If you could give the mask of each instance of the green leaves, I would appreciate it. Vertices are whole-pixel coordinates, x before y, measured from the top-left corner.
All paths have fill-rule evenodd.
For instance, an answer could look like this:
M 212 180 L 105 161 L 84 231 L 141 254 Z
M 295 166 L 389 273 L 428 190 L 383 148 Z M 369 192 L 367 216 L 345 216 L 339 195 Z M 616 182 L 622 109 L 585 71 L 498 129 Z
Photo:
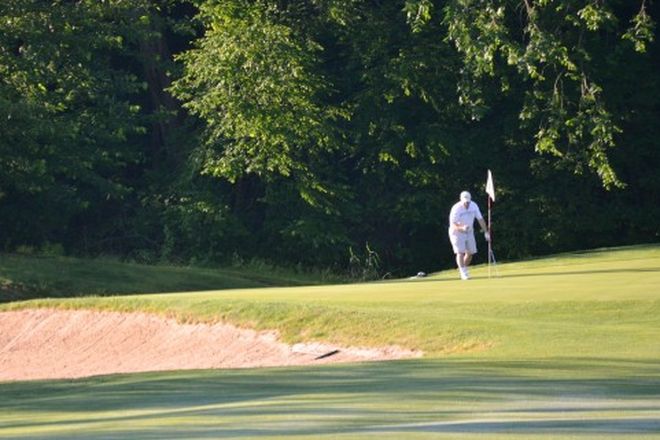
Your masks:
M 597 78 L 600 65 L 597 59 L 605 42 L 602 36 L 607 34 L 633 41 L 637 51 L 643 51 L 646 43 L 653 40 L 652 24 L 645 11 L 644 2 L 640 11 L 633 19 L 631 29 L 622 30 L 609 2 L 552 1 L 452 0 L 444 7 L 444 20 L 448 30 L 448 39 L 453 42 L 463 59 L 464 76 L 459 86 L 462 101 L 478 118 L 486 103 L 483 99 L 481 78 L 488 77 L 502 78 L 502 90 L 509 90 L 508 71 L 501 61 L 515 68 L 525 87 L 526 101 L 520 112 L 520 118 L 524 126 L 530 128 L 536 123 L 536 152 L 549 153 L 562 160 L 574 161 L 578 171 L 585 164 L 600 176 L 605 188 L 624 187 L 610 164 L 607 152 L 616 145 L 616 134 L 621 131 L 616 122 L 617 116 L 612 113 Z M 597 36 L 588 35 L 597 31 L 602 33 Z
M 317 155 L 337 147 L 332 122 L 342 115 L 337 109 L 321 102 L 328 91 L 328 85 L 317 70 L 318 54 L 322 48 L 308 36 L 300 33 L 278 19 L 278 13 L 265 2 L 248 2 L 229 0 L 202 3 L 199 18 L 206 28 L 206 34 L 197 43 L 196 48 L 178 57 L 184 66 L 184 75 L 173 84 L 172 91 L 190 112 L 206 122 L 206 156 L 204 167 L 206 173 L 227 178 L 234 181 L 247 172 L 267 176 L 271 173 L 299 178 L 310 175 L 310 161 Z
M 589 31 L 596 31 L 607 25 L 613 25 L 616 23 L 616 19 L 611 11 L 606 8 L 608 7 L 600 2 L 596 2 L 588 4 L 577 12 L 577 15 L 584 23 Z
M 5 204 L 0 206 L 1 212 L 14 211 L 13 216 L 22 216 L 14 226 L 20 231 L 27 230 L 26 224 L 46 235 L 50 229 L 60 230 L 76 214 L 84 213 L 110 199 L 122 199 L 129 190 L 120 177 L 126 164 L 135 164 L 140 158 L 140 152 L 127 145 L 128 138 L 139 133 L 141 121 L 135 115 L 133 97 L 140 89 L 140 82 L 134 74 L 118 66 L 130 57 L 125 42 L 141 30 L 140 25 L 133 21 L 133 10 L 140 7 L 140 2 L 127 3 L 119 0 L 103 3 L 95 1 L 67 2 L 47 2 L 31 0 L 10 0 L 0 4 L 0 100 L 2 107 L 0 118 L 0 187 L 6 194 Z M 19 232 L 2 231 L 8 234 L 7 242 L 22 239 Z M 44 236 L 27 231 L 28 240 L 41 240 Z
M 639 11 L 631 20 L 629 29 L 622 35 L 622 39 L 627 40 L 632 42 L 636 51 L 642 53 L 646 52 L 647 45 L 654 41 L 654 30 L 655 24 L 647 12 L 645 2 L 642 2 L 642 6 Z
M 421 31 L 431 18 L 433 8 L 433 4 L 431 0 L 406 0 L 403 10 L 405 12 L 407 21 L 411 27 L 412 31 L 416 33 Z

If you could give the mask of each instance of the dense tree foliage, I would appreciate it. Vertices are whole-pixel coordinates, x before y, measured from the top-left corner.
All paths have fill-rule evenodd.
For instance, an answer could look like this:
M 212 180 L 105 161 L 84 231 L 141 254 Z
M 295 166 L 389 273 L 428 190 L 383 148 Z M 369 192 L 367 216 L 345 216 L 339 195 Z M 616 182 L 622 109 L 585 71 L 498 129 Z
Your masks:
M 658 133 L 660 52 L 654 34 L 659 5 L 650 1 L 596 0 L 401 0 L 384 3 L 370 0 L 80 0 L 4 0 L 0 6 L 0 236 L 3 249 L 54 244 L 73 254 L 111 253 L 145 261 L 217 263 L 255 258 L 281 264 L 349 271 L 356 276 L 379 276 L 448 267 L 452 260 L 446 236 L 447 212 L 463 188 L 482 201 L 486 168 L 494 171 L 498 193 L 494 214 L 496 251 L 501 259 L 573 249 L 659 240 L 660 188 Z
M 101 3 L 95 1 L 75 2 L 51 2 L 23 0 L 10 0 L 0 5 L 0 87 L 2 135 L 0 139 L 0 183 L 3 196 L 0 207 L 3 220 L 2 237 L 5 246 L 61 239 L 65 230 L 76 216 L 84 216 L 103 208 L 113 201 L 120 201 L 133 190 L 125 178 L 129 166 L 138 163 L 143 153 L 131 145 L 131 141 L 144 130 L 142 119 L 130 97 L 141 89 L 141 79 L 122 65 L 130 55 L 124 46 L 145 37 L 139 18 L 138 1 L 129 6 L 127 2 Z

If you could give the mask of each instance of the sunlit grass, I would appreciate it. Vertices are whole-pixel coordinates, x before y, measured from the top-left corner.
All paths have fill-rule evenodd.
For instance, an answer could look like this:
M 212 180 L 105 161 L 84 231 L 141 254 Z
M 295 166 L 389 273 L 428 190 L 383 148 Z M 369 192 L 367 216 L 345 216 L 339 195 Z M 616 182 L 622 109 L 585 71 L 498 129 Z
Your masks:
M 343 285 L 241 289 L 182 293 L 38 300 L 3 305 L 0 310 L 34 307 L 91 308 L 118 311 L 144 311 L 162 314 L 185 321 L 206 322 L 224 321 L 260 329 L 277 329 L 287 342 L 319 340 L 343 344 L 371 346 L 393 344 L 424 351 L 428 356 L 452 354 L 474 354 L 480 356 L 596 356 L 606 342 L 608 353 L 619 356 L 646 357 L 651 353 L 660 354 L 660 339 L 656 330 L 660 327 L 660 246 L 647 247 L 611 250 L 585 254 L 581 253 L 498 266 L 499 277 L 488 278 L 485 266 L 473 269 L 474 279 L 466 282 L 458 280 L 454 271 L 441 272 L 422 279 Z
M 475 359 L 423 360 L 307 368 L 181 372 L 115 376 L 63 382 L 59 381 L 0 384 L 0 435 L 4 438 L 70 438 L 76 436 L 91 439 L 129 438 L 134 439 L 268 438 L 438 438 L 532 438 L 625 438 L 657 435 L 660 428 L 660 369 L 657 360 L 637 361 L 583 358 L 564 358 L 552 360 L 479 361 Z
M 39 300 L 4 304 L 0 310 L 34 307 L 86 308 L 160 313 L 187 321 L 227 321 L 247 326 L 278 329 L 287 341 L 322 340 L 354 345 L 396 344 L 425 351 L 425 359 L 305 368 L 175 372 L 120 375 L 69 381 L 0 383 L 0 438 L 172 439 L 245 438 L 314 438 L 597 439 L 660 438 L 660 245 L 561 255 L 532 261 L 498 265 L 499 277 L 487 278 L 487 267 L 473 268 L 474 279 L 462 283 L 451 270 L 420 279 L 345 285 L 243 289 L 183 293 Z

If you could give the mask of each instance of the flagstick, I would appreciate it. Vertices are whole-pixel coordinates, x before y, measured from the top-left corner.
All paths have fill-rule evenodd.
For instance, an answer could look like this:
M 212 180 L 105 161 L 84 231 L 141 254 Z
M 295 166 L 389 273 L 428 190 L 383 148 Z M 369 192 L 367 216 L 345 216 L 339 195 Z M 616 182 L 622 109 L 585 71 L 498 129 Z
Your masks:
M 491 277 L 491 264 L 492 246 L 492 242 L 493 236 L 492 238 L 491 223 L 491 198 L 489 194 L 488 197 L 488 222 L 487 226 L 488 228 L 488 232 L 490 236 L 490 240 L 488 242 L 488 275 L 490 279 Z

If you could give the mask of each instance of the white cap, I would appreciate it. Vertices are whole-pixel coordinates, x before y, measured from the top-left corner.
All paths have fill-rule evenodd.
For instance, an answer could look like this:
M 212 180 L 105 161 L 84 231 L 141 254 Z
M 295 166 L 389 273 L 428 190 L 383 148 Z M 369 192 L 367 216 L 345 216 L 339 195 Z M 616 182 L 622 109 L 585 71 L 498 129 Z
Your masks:
M 471 201 L 471 194 L 467 191 L 462 191 L 460 194 L 460 200 L 464 202 L 468 202 Z

